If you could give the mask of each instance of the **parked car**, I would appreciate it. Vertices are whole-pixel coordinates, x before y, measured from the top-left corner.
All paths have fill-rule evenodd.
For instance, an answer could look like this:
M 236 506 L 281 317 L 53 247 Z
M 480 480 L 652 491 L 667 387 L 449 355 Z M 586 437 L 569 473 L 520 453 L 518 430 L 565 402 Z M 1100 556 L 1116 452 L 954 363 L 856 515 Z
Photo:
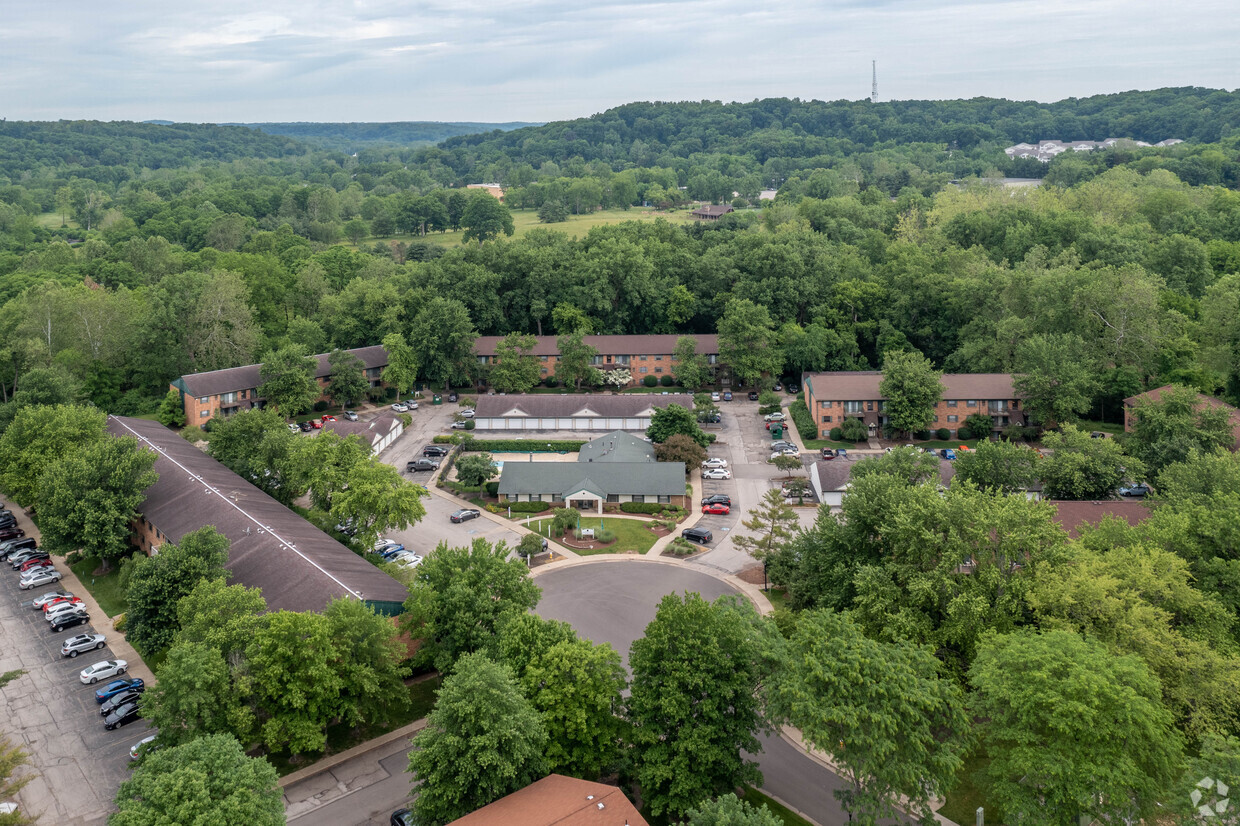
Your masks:
M 794 383 L 789 383 L 786 387 L 786 391 L 790 394 L 795 394 L 799 393 L 800 388 L 798 384 Z
M 439 462 L 428 458 L 421 458 L 407 462 L 406 471 L 410 472 L 433 471 L 439 468 Z
M 692 527 L 683 529 L 681 534 L 683 538 L 691 542 L 695 542 L 699 544 L 707 544 L 713 540 L 713 535 L 711 531 L 703 528 Z
M 61 655 L 76 659 L 77 655 L 85 651 L 101 649 L 106 645 L 106 637 L 101 634 L 80 634 L 63 641 L 61 648 Z
M 330 422 L 336 422 L 337 418 L 333 415 L 328 414 L 324 414 L 321 418 L 323 423 Z
M 335 529 L 337 532 L 350 537 L 356 535 L 357 529 L 353 519 L 350 517 L 343 522 L 335 525 Z
M 712 457 L 702 463 L 702 468 L 728 468 L 728 460 L 718 457 Z
M 299 424 L 299 429 L 303 432 L 309 432 L 313 430 L 313 424 L 309 421 L 304 421 Z
M 58 617 L 49 623 L 51 633 L 58 633 L 72 627 L 88 623 L 90 617 L 85 613 L 72 613 Z
M 300 427 L 295 423 L 288 423 L 287 427 L 291 432 L 296 433 L 300 432 Z
M 82 604 L 66 603 L 53 608 L 45 614 L 45 619 L 50 623 L 55 623 L 61 618 L 73 615 L 83 615 L 87 614 L 87 608 Z
M 702 506 L 702 512 L 705 514 L 726 515 L 730 513 L 730 506 L 720 503 L 713 503 Z
M 472 419 L 475 415 L 474 409 L 466 408 L 458 411 L 457 416 L 467 419 Z
M 767 461 L 772 462 L 777 458 L 783 456 L 790 456 L 795 457 L 800 455 L 795 449 L 786 449 L 777 450 L 771 453 Z
M 448 447 L 440 445 L 429 445 L 423 448 L 422 455 L 426 457 L 439 457 L 446 456 L 450 453 L 450 449 Z
M 390 821 L 390 826 L 417 826 L 414 816 L 411 810 L 407 808 L 401 808 L 396 810 L 391 814 Z
M 722 395 L 723 401 L 733 401 L 733 395 L 731 391 L 725 391 Z
M 106 717 L 118 708 L 128 703 L 137 702 L 142 693 L 131 689 L 120 693 L 109 699 L 100 705 L 99 712 L 101 717 Z
M 837 454 L 835 450 L 830 448 L 821 448 L 821 459 L 829 461 L 835 458 Z
M 6 540 L 0 544 L 0 560 L 7 560 L 13 554 L 26 549 L 34 549 L 37 545 L 37 540 L 32 537 L 23 537 Z
M 108 660 L 95 663 L 80 671 L 80 681 L 84 684 L 94 684 L 101 680 L 120 675 L 126 673 L 128 662 L 124 660 Z
M 1118 492 L 1120 496 L 1127 497 L 1142 498 L 1150 494 L 1152 490 L 1148 484 L 1144 483 L 1133 484 L 1132 482 L 1119 487 Z
M 419 406 L 417 401 L 411 400 L 406 400 L 405 403 L 408 410 L 411 411 L 417 410 Z
M 783 449 L 799 450 L 794 443 L 784 440 L 777 440 L 772 442 L 771 446 L 773 450 L 785 450 Z
M 942 449 L 938 452 L 941 458 L 950 461 L 954 461 L 957 457 L 956 453 L 953 449 L 947 448 L 949 449 Z
M 60 599 L 45 603 L 41 609 L 45 615 L 53 609 L 62 605 L 83 605 L 83 601 L 79 598 L 72 596 Z
M 1090 436 L 1093 439 L 1103 439 L 1107 438 L 1108 434 L 1104 432 L 1098 431 L 1091 431 Z
M 132 762 L 137 760 L 146 754 L 158 748 L 158 746 L 152 745 L 157 737 L 157 734 L 152 734 L 142 739 L 129 748 L 129 760 Z
M 454 523 L 460 523 L 480 516 L 480 511 L 476 509 L 460 509 L 450 514 L 450 521 Z
M 322 429 L 323 425 L 323 420 L 316 418 L 311 420 L 311 425 L 313 429 Z
M 759 397 L 759 393 L 755 390 L 750 390 L 747 395 L 749 401 L 758 401 Z
M 23 574 L 33 569 L 45 567 L 52 567 L 53 563 L 49 556 L 42 556 L 29 559 L 20 566 L 19 571 Z
M 386 549 L 379 554 L 384 560 L 390 560 L 403 553 L 407 552 L 407 549 L 401 544 L 397 544 Z
M 354 411 L 349 410 L 345 410 L 343 413 L 344 418 L 348 420 L 354 422 L 358 421 L 358 414 Z
M 710 504 L 721 503 L 730 506 L 731 504 L 730 496 L 723 494 L 715 494 L 711 496 L 704 498 L 701 503 L 703 506 Z
M 702 473 L 702 479 L 719 480 L 728 480 L 732 478 L 732 473 L 725 468 L 707 468 Z
M 7 540 L 26 536 L 24 530 L 15 524 L 13 524 L 0 528 L 0 540 Z
M 48 606 L 56 603 L 60 601 L 82 601 L 69 592 L 51 591 L 41 595 L 33 600 L 32 607 L 36 610 L 41 610 Z
M 16 570 L 25 562 L 30 559 L 49 557 L 48 553 L 38 548 L 29 547 L 10 554 L 9 559 L 12 568 Z
M 783 388 L 781 384 L 782 383 L 776 382 L 773 387 L 774 392 L 780 392 L 784 389 Z
M 34 572 L 34 575 L 28 578 L 23 576 L 19 584 L 19 588 L 23 590 L 28 590 L 37 587 L 57 582 L 62 578 L 62 574 L 54 568 L 41 568 Z
M 467 421 L 458 419 L 452 422 L 451 427 L 453 429 L 467 429 Z
M 721 400 L 720 393 L 716 392 L 712 392 L 710 397 L 712 402 L 717 402 Z
M 113 730 L 136 720 L 140 719 L 139 710 L 139 703 L 135 701 L 131 701 L 118 707 L 104 718 L 104 726 L 105 730 Z
M 394 556 L 391 561 L 398 565 L 405 567 L 415 567 L 423 561 L 423 557 L 419 555 L 405 551 Z
M 393 411 L 401 413 L 408 412 L 408 407 L 402 402 L 397 402 L 393 404 L 392 403 L 391 408 Z
M 459 396 L 456 392 L 452 392 L 448 394 L 448 402 L 455 403 L 459 401 Z
M 101 703 L 121 692 L 132 689 L 140 691 L 145 690 L 144 681 L 140 678 L 129 678 L 115 680 L 100 688 L 95 690 L 95 698 L 97 703 Z

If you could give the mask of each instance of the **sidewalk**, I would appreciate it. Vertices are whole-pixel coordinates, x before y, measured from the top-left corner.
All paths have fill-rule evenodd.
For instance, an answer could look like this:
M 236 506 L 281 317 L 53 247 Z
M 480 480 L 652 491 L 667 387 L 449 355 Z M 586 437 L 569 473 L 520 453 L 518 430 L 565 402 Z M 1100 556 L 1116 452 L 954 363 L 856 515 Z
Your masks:
M 142 678 L 148 687 L 155 683 L 154 674 L 133 647 L 128 643 L 123 634 L 114 630 L 113 622 L 117 617 L 107 617 L 92 595 L 68 566 L 63 558 L 53 557 L 54 566 L 63 576 L 59 583 L 30 591 L 31 598 L 51 590 L 62 590 L 72 593 L 81 599 L 91 618 L 91 625 L 95 631 L 106 635 L 108 646 L 115 658 L 126 660 L 128 676 Z M 14 513 L 19 527 L 23 529 L 28 537 L 33 537 L 41 543 L 41 534 L 24 509 L 4 497 L 0 497 L 0 502 Z

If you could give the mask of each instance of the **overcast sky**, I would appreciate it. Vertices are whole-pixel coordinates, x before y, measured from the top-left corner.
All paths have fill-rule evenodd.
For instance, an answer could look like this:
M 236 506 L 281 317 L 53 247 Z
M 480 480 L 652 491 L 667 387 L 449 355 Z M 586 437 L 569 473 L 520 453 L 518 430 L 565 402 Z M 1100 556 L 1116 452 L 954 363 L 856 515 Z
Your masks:
M 70 0 L 61 2 L 0 0 L 0 117 L 43 120 L 80 118 L 209 122 L 248 121 L 543 121 L 584 116 L 634 100 L 746 100 L 776 96 L 856 100 L 870 95 L 871 59 L 878 61 L 880 99 L 999 97 L 1042 100 L 1166 86 L 1236 87 L 1240 63 L 1240 8 L 1235 0 L 743 0 L 336 0 Z

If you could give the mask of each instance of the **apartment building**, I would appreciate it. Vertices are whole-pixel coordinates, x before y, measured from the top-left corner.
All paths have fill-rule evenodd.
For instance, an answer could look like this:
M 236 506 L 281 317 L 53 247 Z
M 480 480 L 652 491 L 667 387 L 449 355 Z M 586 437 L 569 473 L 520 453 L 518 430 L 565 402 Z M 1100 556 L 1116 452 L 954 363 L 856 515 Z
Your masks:
M 805 373 L 802 381 L 806 403 L 817 424 L 820 438 L 827 438 L 831 429 L 838 426 L 847 418 L 857 418 L 865 423 L 871 435 L 879 436 L 887 425 L 886 402 L 879 390 L 882 379 L 881 371 Z M 1011 374 L 944 374 L 941 381 L 945 389 L 928 429 L 933 430 L 945 428 L 955 437 L 958 429 L 971 414 L 982 413 L 990 416 L 994 432 L 1013 424 L 1024 425 L 1027 420 L 1020 400 L 1013 385 Z
M 584 343 L 597 351 L 593 365 L 604 371 L 625 368 L 631 370 L 632 384 L 640 384 L 648 376 L 659 378 L 675 375 L 674 349 L 681 335 L 669 334 L 665 335 L 592 335 L 584 337 Z M 540 336 L 532 353 L 542 362 L 541 373 L 543 378 L 554 376 L 559 354 L 556 336 Z M 479 363 L 485 365 L 495 363 L 497 359 L 496 346 L 503 338 L 499 336 L 481 336 L 476 341 L 474 350 Z M 711 366 L 718 364 L 718 336 L 713 334 L 696 334 L 689 336 L 697 340 L 697 353 L 703 355 Z
M 1163 394 L 1174 388 L 1174 385 L 1165 385 L 1124 399 L 1124 430 L 1129 433 L 1134 429 L 1141 405 L 1147 403 L 1156 403 L 1161 401 Z M 1232 451 L 1240 450 L 1240 410 L 1219 399 L 1198 393 L 1197 398 L 1197 408 L 1210 407 L 1226 411 L 1233 434 L 1233 443 L 1230 448 Z

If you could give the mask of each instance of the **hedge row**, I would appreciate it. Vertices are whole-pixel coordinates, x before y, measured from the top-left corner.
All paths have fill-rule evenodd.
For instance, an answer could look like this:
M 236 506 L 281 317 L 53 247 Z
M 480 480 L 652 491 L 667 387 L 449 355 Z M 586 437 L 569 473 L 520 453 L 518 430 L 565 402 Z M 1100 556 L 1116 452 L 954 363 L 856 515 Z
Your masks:
M 665 513 L 683 513 L 683 509 L 676 505 L 657 503 L 622 502 L 619 507 L 620 511 L 625 513 L 629 513 L 653 515 L 662 515 Z
M 813 440 L 818 438 L 818 430 L 811 413 L 803 400 L 798 399 L 789 405 L 789 411 L 800 435 L 803 440 Z
M 541 513 L 551 508 L 550 503 L 542 502 L 515 501 L 513 502 L 504 502 L 499 504 L 500 510 L 509 508 L 515 513 Z

